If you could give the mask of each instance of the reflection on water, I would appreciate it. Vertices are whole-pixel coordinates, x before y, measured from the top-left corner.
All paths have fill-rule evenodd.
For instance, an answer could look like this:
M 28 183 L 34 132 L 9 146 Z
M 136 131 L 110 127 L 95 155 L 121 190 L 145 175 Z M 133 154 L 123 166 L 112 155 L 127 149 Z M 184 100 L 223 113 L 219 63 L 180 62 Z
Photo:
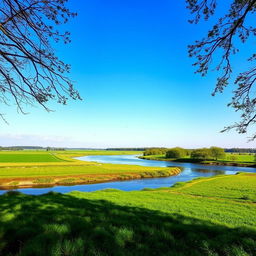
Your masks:
M 191 180 L 198 177 L 208 177 L 216 175 L 225 174 L 234 174 L 237 172 L 256 172 L 255 168 L 242 167 L 226 166 L 216 166 L 204 165 L 189 163 L 180 163 L 165 161 L 159 161 L 139 159 L 136 155 L 117 155 L 113 156 L 89 156 L 77 158 L 80 160 L 89 161 L 94 161 L 100 163 L 125 164 L 132 165 L 148 166 L 159 167 L 178 167 L 182 170 L 180 174 L 176 176 L 167 177 L 163 178 L 156 178 L 133 180 L 127 181 L 111 182 L 107 182 L 103 183 L 82 185 L 66 186 L 58 186 L 50 188 L 37 188 L 17 189 L 17 190 L 27 194 L 32 194 L 34 195 L 46 193 L 52 191 L 63 193 L 74 191 L 81 191 L 88 192 L 110 188 L 119 189 L 126 191 L 139 190 L 146 188 L 150 188 L 169 187 L 178 182 L 182 182 Z M 0 190 L 0 195 L 6 192 L 5 190 Z

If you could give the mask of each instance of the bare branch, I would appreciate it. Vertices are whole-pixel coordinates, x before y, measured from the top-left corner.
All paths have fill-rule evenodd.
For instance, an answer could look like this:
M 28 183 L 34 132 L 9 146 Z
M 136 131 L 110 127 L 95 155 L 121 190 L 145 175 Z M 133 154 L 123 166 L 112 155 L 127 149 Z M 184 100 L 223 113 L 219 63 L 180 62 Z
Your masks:
M 192 45 L 189 46 L 189 57 L 194 57 L 198 60 L 194 64 L 197 68 L 196 73 L 200 73 L 203 77 L 208 73 L 209 69 L 213 64 L 213 59 L 215 55 L 220 56 L 217 63 L 213 69 L 221 73 L 217 79 L 217 83 L 213 95 L 217 92 L 222 92 L 229 82 L 232 77 L 232 63 L 230 58 L 239 51 L 239 48 L 235 46 L 237 42 L 237 37 L 244 44 L 251 35 L 256 36 L 256 28 L 249 26 L 246 21 L 249 14 L 256 12 L 256 0 L 233 0 L 227 13 L 222 17 L 217 22 L 208 33 L 206 37 Z M 256 107 L 255 109 L 256 98 L 255 91 L 252 90 L 256 80 L 256 67 L 240 73 L 235 80 L 235 84 L 239 87 L 235 90 L 231 101 L 228 105 L 241 113 L 241 121 L 225 128 L 223 131 L 227 131 L 231 129 L 236 129 L 240 133 L 246 133 L 249 126 L 250 126 L 256 123 Z M 203 16 L 206 20 L 213 15 L 217 6 L 217 0 L 187 0 L 188 7 L 194 16 L 192 23 L 198 23 Z M 248 61 L 254 61 L 256 57 L 255 53 Z M 256 134 L 252 137 L 256 139 Z
M 51 42 L 57 42 L 61 40 L 65 43 L 70 42 L 70 32 L 61 33 L 54 28 L 60 24 L 66 23 L 69 19 L 77 15 L 65 7 L 67 0 L 3 0 L 0 4 L 0 96 L 1 102 L 5 104 L 13 98 L 18 108 L 24 114 L 23 106 L 28 104 L 33 106 L 36 102 L 49 111 L 46 105 L 49 100 L 55 100 L 59 103 L 66 104 L 68 98 L 77 99 L 81 99 L 78 92 L 73 87 L 73 82 L 64 74 L 70 71 L 70 66 L 59 60 L 51 46 Z

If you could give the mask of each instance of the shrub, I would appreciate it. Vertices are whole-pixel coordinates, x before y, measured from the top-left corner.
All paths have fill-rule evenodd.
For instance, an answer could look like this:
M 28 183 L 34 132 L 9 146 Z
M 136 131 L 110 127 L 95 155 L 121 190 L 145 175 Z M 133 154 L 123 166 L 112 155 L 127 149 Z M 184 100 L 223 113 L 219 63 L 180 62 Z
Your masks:
M 165 148 L 148 148 L 150 149 L 146 149 L 144 152 L 144 156 L 153 155 L 164 155 L 167 151 L 169 149 Z
M 203 160 L 211 158 L 211 153 L 210 149 L 204 148 L 200 148 L 202 149 L 196 149 L 191 152 L 191 158 L 196 159 L 202 159 L 200 160 L 204 159 Z
M 166 158 L 181 158 L 185 156 L 186 156 L 186 150 L 182 148 L 178 147 L 170 149 L 166 152 Z
M 210 149 L 210 153 L 212 157 L 216 160 L 220 159 L 221 158 L 225 158 L 225 153 L 223 148 L 217 147 L 212 146 Z

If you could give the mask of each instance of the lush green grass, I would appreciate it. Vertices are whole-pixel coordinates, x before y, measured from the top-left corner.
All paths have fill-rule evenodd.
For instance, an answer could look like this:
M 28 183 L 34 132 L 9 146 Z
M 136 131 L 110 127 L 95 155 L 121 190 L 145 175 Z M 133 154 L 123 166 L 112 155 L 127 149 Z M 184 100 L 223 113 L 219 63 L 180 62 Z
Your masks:
M 56 162 L 71 161 L 73 160 L 69 158 L 71 157 L 77 157 L 89 155 L 117 155 L 142 154 L 142 152 L 138 151 L 119 151 L 97 150 L 68 150 L 66 151 L 11 151 L 0 151 L 0 164 L 3 163 L 46 163 Z
M 243 201 L 245 200 L 249 202 L 250 201 L 256 203 L 256 180 L 255 178 L 256 174 L 250 173 L 246 173 L 248 174 L 232 175 L 227 177 L 225 176 L 218 176 L 211 178 L 199 178 L 191 182 L 180 184 L 179 189 L 176 185 L 176 191 L 180 191 L 183 193 L 200 196 L 205 196 L 209 197 L 222 198 Z
M 42 152 L 34 153 L 29 153 L 25 152 L 21 153 L 10 152 L 6 153 L 7 152 L 2 153 L 1 151 L 0 156 L 0 163 L 9 163 L 34 162 L 32 163 L 41 162 L 59 162 L 63 161 L 63 160 L 50 153 L 40 153 Z
M 240 185 L 244 188 L 248 185 L 248 195 L 245 189 L 242 194 L 249 197 L 256 192 L 256 175 L 248 176 L 241 174 L 239 175 L 197 180 L 175 188 L 146 191 L 123 192 L 114 189 L 90 193 L 74 192 L 67 194 L 50 193 L 42 196 L 31 196 L 13 193 L 0 196 L 0 255 L 11 256 L 17 255 L 29 256 L 46 255 L 50 256 L 65 255 L 79 256 L 84 255 L 139 255 L 154 255 L 197 256 L 203 255 L 228 256 L 256 255 L 256 205 L 250 200 L 244 199 L 240 201 Z M 213 192 L 215 188 L 222 190 L 215 196 Z
M 66 150 L 68 151 L 62 151 L 62 153 L 67 154 L 68 154 L 72 153 L 77 154 L 75 153 L 80 154 L 80 153 L 86 155 L 136 155 L 143 154 L 143 151 L 127 151 L 109 150 L 70 150 L 72 151 Z
M 92 174 L 114 174 L 119 173 L 117 174 L 128 173 L 137 173 L 150 171 L 155 170 L 166 170 L 171 168 L 156 167 L 152 167 L 136 166 L 130 165 L 108 164 L 90 164 L 92 165 L 74 166 L 67 166 L 63 167 L 63 166 L 36 167 L 20 168 L 18 167 L 0 168 L 0 178 L 26 177 L 43 176 L 56 176 L 69 175 Z
M 226 158 L 220 160 L 230 161 L 243 162 L 256 162 L 255 159 L 255 158 L 254 154 L 236 154 L 226 153 Z M 235 158 L 235 160 L 232 159 Z

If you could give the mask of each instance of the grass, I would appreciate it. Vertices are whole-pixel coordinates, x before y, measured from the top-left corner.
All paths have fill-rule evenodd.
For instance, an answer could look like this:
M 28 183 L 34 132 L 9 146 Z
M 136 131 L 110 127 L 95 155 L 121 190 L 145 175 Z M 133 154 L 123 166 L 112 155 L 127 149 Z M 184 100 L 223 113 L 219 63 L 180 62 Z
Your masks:
M 226 158 L 224 159 L 220 159 L 222 160 L 229 161 L 233 161 L 232 158 L 233 157 L 237 158 L 236 159 L 235 161 L 240 162 L 255 162 L 255 158 L 254 154 L 238 154 L 232 153 L 234 154 L 228 153 L 226 153 Z
M 232 176 L 221 176 L 210 178 L 199 179 L 171 188 L 142 191 L 125 192 L 112 189 L 89 193 L 79 192 L 72 192 L 68 194 L 51 193 L 39 196 L 24 195 L 16 192 L 10 192 L 0 197 L 0 255 L 10 256 L 67 255 L 95 255 L 99 256 L 116 255 L 157 255 L 198 256 L 202 255 L 229 256 L 256 255 L 256 205 L 253 197 L 256 193 L 256 174 L 239 174 Z M 245 199 L 240 199 L 242 194 Z
M 245 200 L 249 202 L 256 203 L 256 190 L 255 188 L 256 182 L 255 178 L 256 174 L 252 173 L 243 173 L 245 174 L 233 175 L 229 177 L 223 176 L 218 176 L 211 178 L 199 178 L 191 182 L 184 183 L 178 187 L 176 187 L 176 191 L 182 191 L 182 193 L 198 196 L 203 196 L 219 198 L 223 198 L 235 200 Z
M 60 162 L 65 161 L 57 157 L 53 154 L 49 153 L 25 153 L 13 153 L 15 152 L 2 153 L 1 151 L 0 156 L 0 163 L 24 163 L 28 162 L 32 163 L 43 162 Z
M 76 166 L 71 166 L 61 167 L 57 166 L 49 167 L 25 168 L 0 168 L 0 179 L 3 178 L 32 177 L 39 176 L 43 177 L 44 176 L 53 176 L 74 175 L 80 175 L 87 174 L 91 175 L 96 174 L 111 174 L 140 173 L 145 172 L 167 170 L 171 168 L 155 167 L 148 167 L 131 165 L 109 164 L 103 164 L 99 165 L 93 164 L 92 165 Z
M 27 150 L 25 151 L 0 151 L 0 167 L 29 166 L 60 166 L 81 165 L 85 165 L 84 161 L 79 161 L 74 158 L 79 157 L 90 155 L 127 155 L 142 154 L 142 151 L 119 151 L 97 150 L 78 150 L 56 151 L 31 151 Z

